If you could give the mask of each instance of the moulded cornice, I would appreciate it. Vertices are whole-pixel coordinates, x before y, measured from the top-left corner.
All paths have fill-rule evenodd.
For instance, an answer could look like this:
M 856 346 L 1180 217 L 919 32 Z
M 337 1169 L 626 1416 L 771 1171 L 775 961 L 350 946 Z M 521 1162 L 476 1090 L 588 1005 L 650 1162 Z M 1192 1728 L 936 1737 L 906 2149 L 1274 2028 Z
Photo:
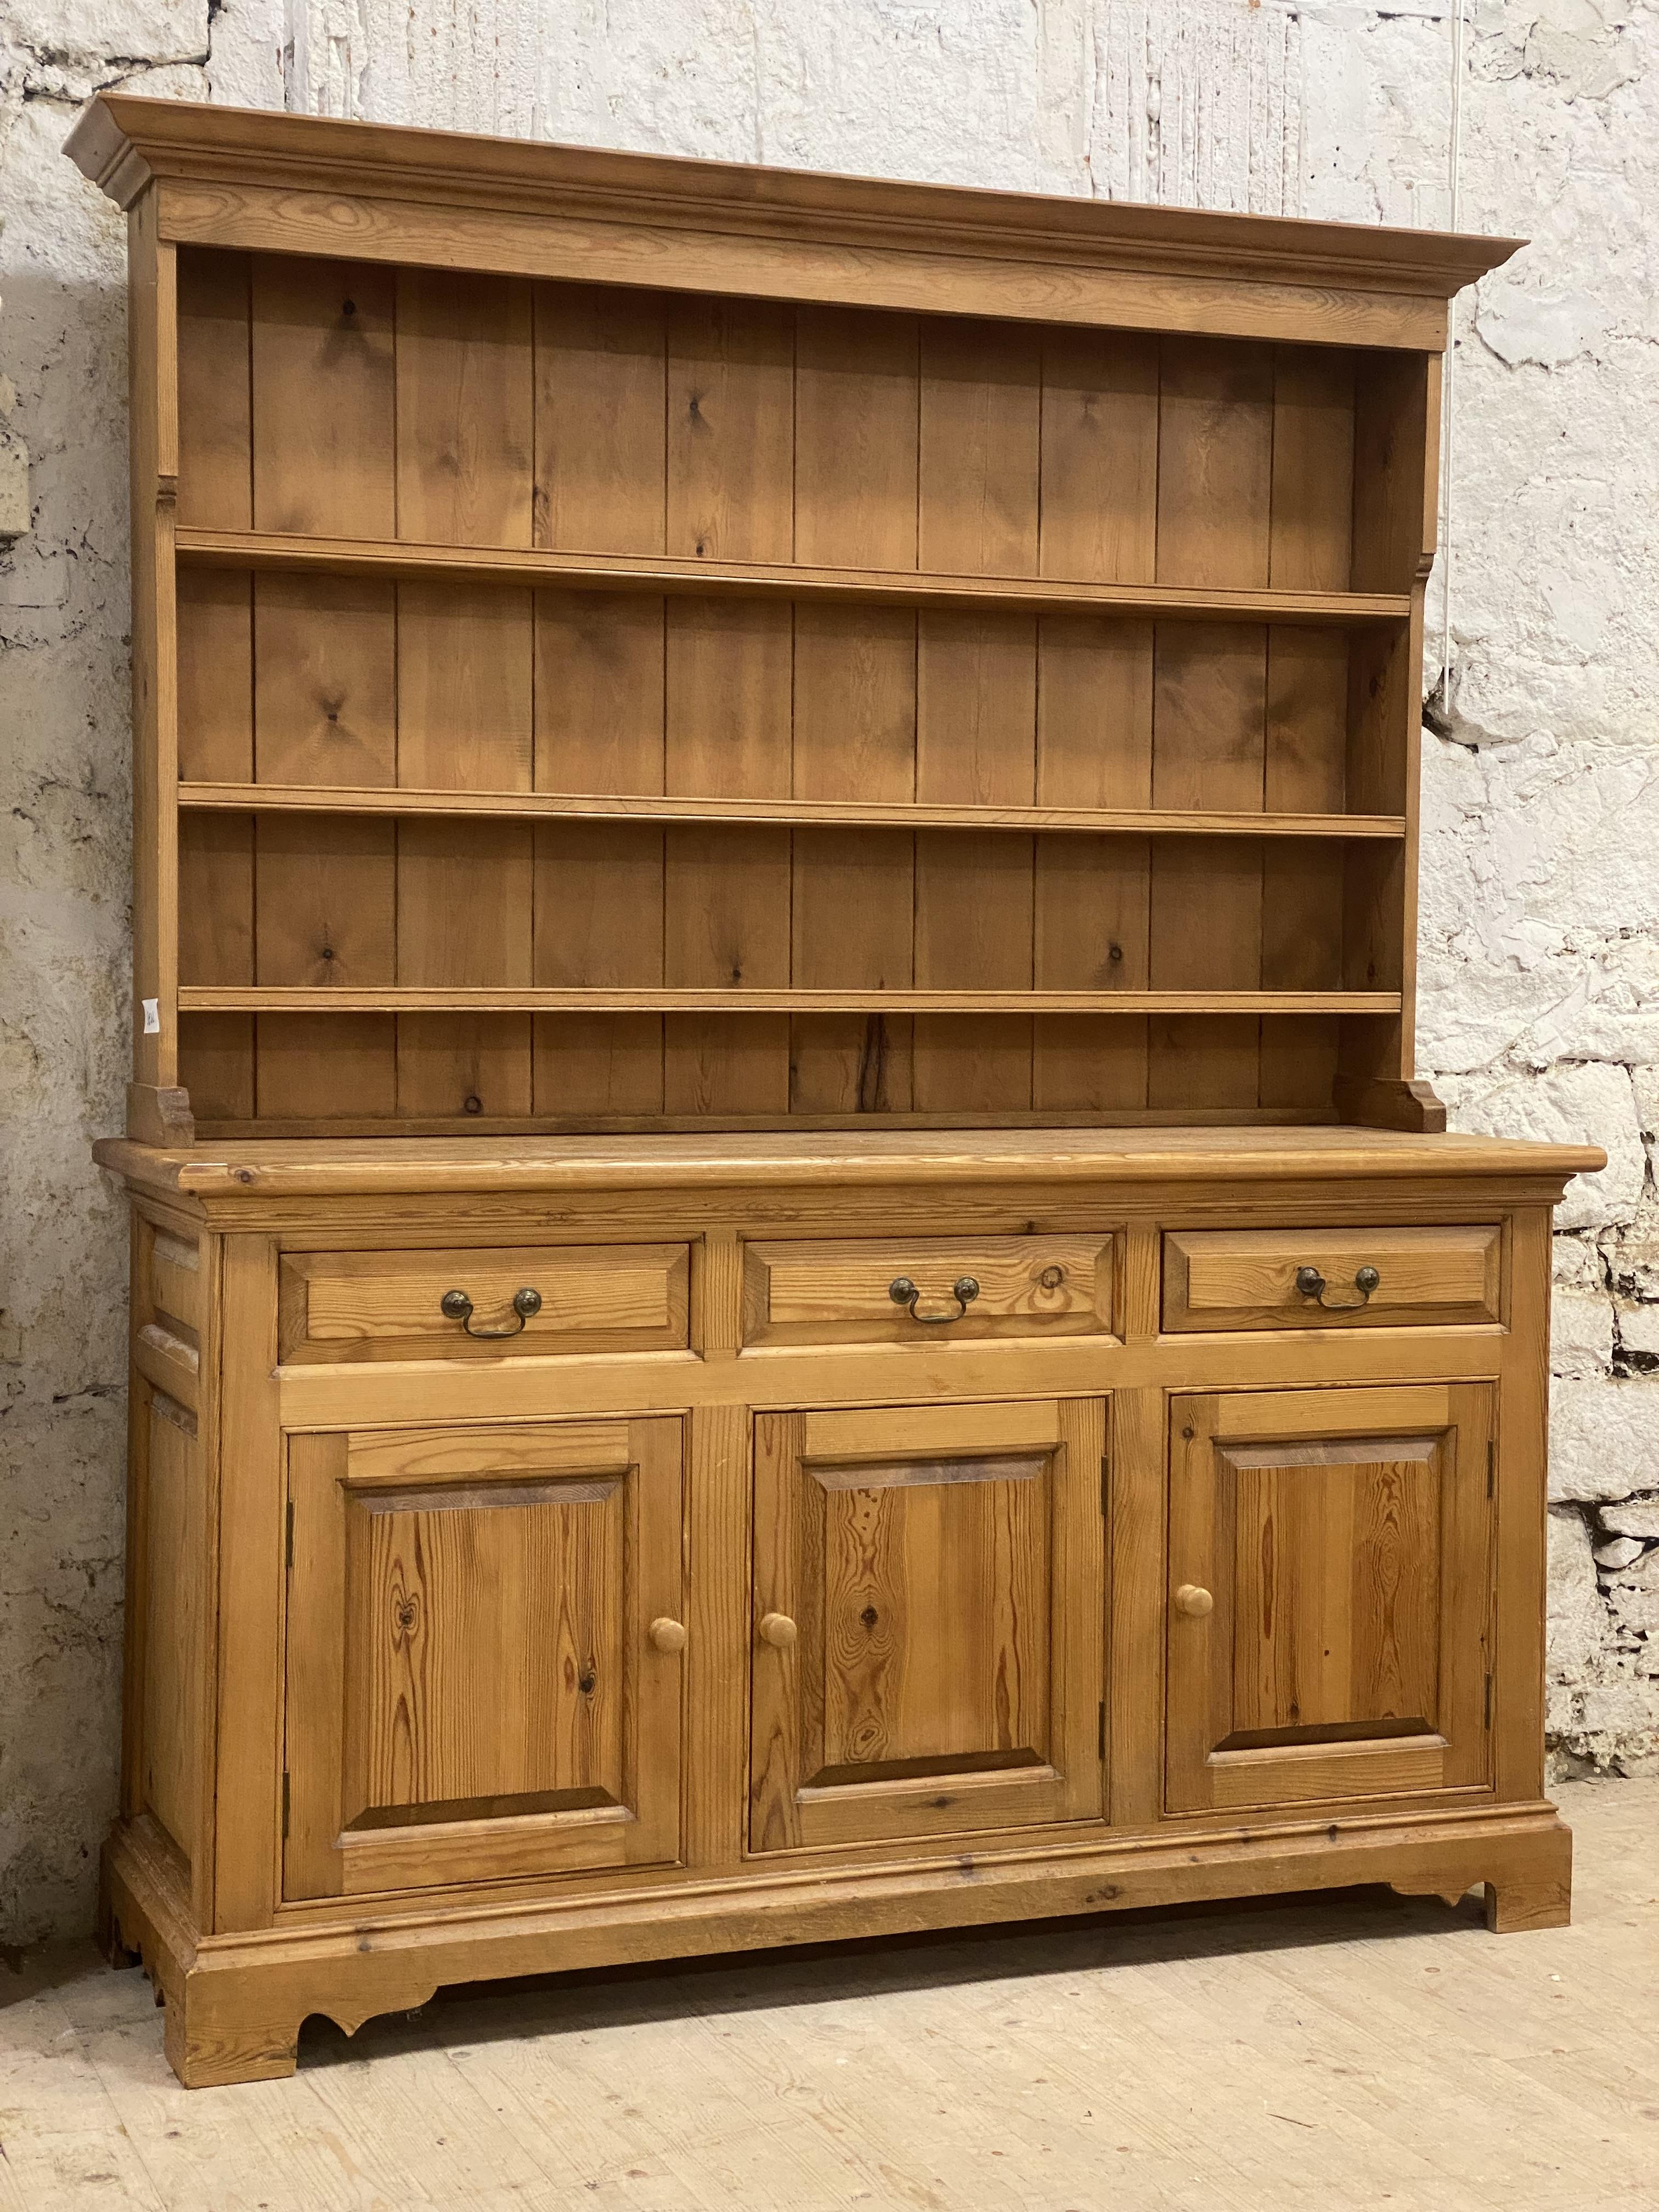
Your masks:
M 244 185 L 631 224 L 935 256 L 944 252 L 1103 270 L 1146 270 L 1219 279 L 1445 299 L 1509 258 L 1524 240 L 1148 206 L 1085 198 L 1006 192 L 661 156 L 101 93 L 77 119 L 65 149 L 88 178 L 125 209 L 152 179 Z

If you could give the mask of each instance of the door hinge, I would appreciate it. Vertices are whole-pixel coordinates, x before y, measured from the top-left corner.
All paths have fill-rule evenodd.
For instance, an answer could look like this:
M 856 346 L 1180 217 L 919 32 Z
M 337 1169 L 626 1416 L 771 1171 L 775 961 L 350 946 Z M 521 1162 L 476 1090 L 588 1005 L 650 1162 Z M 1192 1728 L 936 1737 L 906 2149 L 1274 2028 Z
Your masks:
M 285 1522 L 285 1568 L 291 1570 L 294 1561 L 295 1515 L 295 1502 L 290 1498 L 287 1503 Z
M 290 1823 L 290 1775 L 285 1769 L 283 1774 L 282 1797 L 282 1836 L 285 1840 L 289 1838 Z
M 1484 1700 L 1484 1728 L 1487 1730 L 1491 1729 L 1492 1719 L 1492 1699 L 1493 1680 L 1492 1674 L 1489 1671 L 1485 1677 Z
M 1486 1496 L 1490 1500 L 1495 1494 L 1496 1465 L 1496 1438 L 1488 1438 L 1486 1449 Z
M 1097 1743 L 1098 1755 L 1103 1760 L 1105 1755 L 1106 1741 L 1106 1705 L 1103 1699 L 1098 1705 L 1097 1729 Z
M 1109 1516 L 1110 1473 L 1111 1464 L 1109 1455 L 1103 1455 L 1100 1471 L 1101 1478 L 1100 1490 L 1101 1509 L 1103 1516 Z

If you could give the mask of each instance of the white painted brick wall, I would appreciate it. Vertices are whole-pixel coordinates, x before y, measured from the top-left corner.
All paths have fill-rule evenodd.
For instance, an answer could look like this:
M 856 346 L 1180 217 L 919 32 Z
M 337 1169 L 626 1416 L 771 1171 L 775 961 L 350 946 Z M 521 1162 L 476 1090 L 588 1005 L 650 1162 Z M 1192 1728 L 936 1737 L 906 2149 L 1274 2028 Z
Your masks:
M 13 0 L 0 37 L 0 428 L 29 451 L 30 532 L 0 551 L 0 1172 L 5 1179 L 0 1335 L 0 1941 L 85 1925 L 114 1778 L 118 1647 L 125 1229 L 85 1147 L 118 1121 L 125 1063 L 127 896 L 123 223 L 58 154 L 77 104 L 99 86 L 672 152 L 1340 219 L 1443 224 L 1450 218 L 1454 25 L 1444 4 L 1229 0 Z M 1466 0 L 1457 207 L 1466 227 L 1529 235 L 1534 243 L 1458 315 L 1451 538 L 1453 679 L 1426 738 L 1421 1057 L 1463 1126 L 1598 1139 L 1612 1160 L 1562 1217 L 1553 1495 L 1551 1723 L 1563 1759 L 1627 1766 L 1659 1759 L 1659 1249 L 1652 1153 L 1659 1118 L 1659 793 L 1652 717 L 1659 685 L 1659 20 L 1653 0 Z

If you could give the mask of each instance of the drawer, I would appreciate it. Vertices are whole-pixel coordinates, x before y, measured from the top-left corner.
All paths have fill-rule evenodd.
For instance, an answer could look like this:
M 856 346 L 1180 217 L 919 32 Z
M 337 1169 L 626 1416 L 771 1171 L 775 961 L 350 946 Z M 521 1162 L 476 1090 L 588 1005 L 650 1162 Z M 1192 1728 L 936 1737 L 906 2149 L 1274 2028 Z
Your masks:
M 285 1362 L 522 1357 L 682 1348 L 688 1345 L 688 1249 L 681 1244 L 287 1254 L 281 1264 L 281 1356 Z
M 855 1342 L 931 1345 L 957 1340 L 1106 1334 L 1111 1325 L 1113 1244 L 1109 1236 L 1091 1233 L 951 1239 L 905 1237 L 748 1243 L 744 1249 L 744 1343 L 748 1346 Z M 963 1303 L 954 1285 L 970 1280 L 977 1288 Z
M 1165 1236 L 1162 1327 L 1168 1332 L 1497 1322 L 1501 1316 L 1501 1230 L 1494 1225 L 1170 1232 Z

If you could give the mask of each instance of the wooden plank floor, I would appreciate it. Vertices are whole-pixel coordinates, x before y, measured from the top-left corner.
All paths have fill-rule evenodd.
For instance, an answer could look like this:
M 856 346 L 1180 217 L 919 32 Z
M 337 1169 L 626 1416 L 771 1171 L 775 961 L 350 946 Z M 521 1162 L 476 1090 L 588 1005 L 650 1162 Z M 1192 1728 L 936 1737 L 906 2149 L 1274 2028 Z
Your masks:
M 5 2212 L 131 2207 L 161 2212 L 402 2212 L 402 2208 L 630 2208 L 632 2212 L 832 2212 L 854 2205 L 935 2212 L 1284 2212 L 1389 2206 L 1390 2212 L 1652 2212 L 1659 2203 L 1659 1781 L 1574 1784 L 1559 1794 L 1578 1843 L 1575 1926 L 1501 1940 L 1485 1934 L 1476 1908 L 1376 1894 L 1052 1928 L 443 1996 L 416 2017 L 371 2023 L 351 2042 L 320 2022 L 307 2027 L 294 2080 L 186 2094 L 164 2067 L 160 2023 L 141 1975 L 109 1972 L 86 1945 L 56 1947 L 0 1973 L 0 2199 Z

